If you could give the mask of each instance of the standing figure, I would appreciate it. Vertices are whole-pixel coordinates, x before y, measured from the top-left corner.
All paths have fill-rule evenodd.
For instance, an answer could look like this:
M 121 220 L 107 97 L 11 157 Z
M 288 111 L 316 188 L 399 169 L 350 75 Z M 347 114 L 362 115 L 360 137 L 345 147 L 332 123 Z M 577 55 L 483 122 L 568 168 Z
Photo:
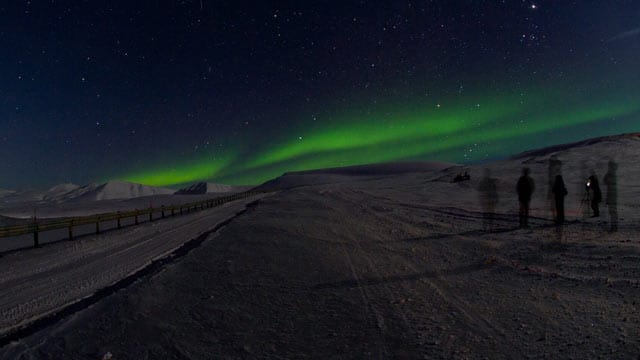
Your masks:
M 552 218 L 557 218 L 553 191 L 552 191 L 556 177 L 556 176 L 561 174 L 562 170 L 562 161 L 554 154 L 549 157 L 548 176 L 547 199 L 550 209 Z
M 606 201 L 610 218 L 610 232 L 616 232 L 618 228 L 617 198 L 617 174 L 616 176 L 617 169 L 617 165 L 615 161 L 611 160 L 608 163 L 608 172 L 604 175 L 603 181 L 607 188 L 607 197 Z
M 589 211 L 591 201 L 589 197 L 589 189 L 584 187 L 584 183 L 578 181 L 576 190 L 576 194 L 582 194 L 578 212 L 583 218 L 587 218 L 590 214 L 590 209 Z M 580 167 L 580 179 L 587 179 L 589 175 L 589 169 L 588 165 L 586 161 L 582 160 Z
M 598 182 L 597 175 L 593 171 L 588 179 L 586 186 L 589 193 L 589 197 L 591 201 L 591 207 L 593 211 L 593 217 L 599 217 L 599 204 L 602 200 L 602 195 L 600 187 Z
M 530 170 L 526 167 L 522 169 L 522 175 L 519 179 L 517 183 L 516 190 L 517 190 L 520 207 L 519 212 L 519 220 L 521 228 L 528 228 L 528 221 L 531 197 L 535 189 L 535 185 L 533 179 L 529 176 Z
M 479 196 L 483 212 L 483 229 L 486 231 L 492 231 L 493 227 L 495 212 L 495 208 L 499 200 L 497 188 L 497 179 L 491 178 L 491 174 L 489 169 L 484 169 L 483 177 L 478 185 Z
M 564 183 L 562 175 L 556 175 L 554 185 L 553 183 L 552 191 L 554 198 L 554 202 L 556 211 L 556 215 L 555 219 L 556 225 L 562 225 L 565 219 L 564 206 L 564 201 L 565 197 L 568 193 Z

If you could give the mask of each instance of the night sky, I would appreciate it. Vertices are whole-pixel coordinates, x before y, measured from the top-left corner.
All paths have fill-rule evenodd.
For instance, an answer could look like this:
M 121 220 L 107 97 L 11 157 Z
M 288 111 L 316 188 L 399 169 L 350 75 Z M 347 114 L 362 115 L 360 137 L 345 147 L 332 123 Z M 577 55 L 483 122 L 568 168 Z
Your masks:
M 0 188 L 46 187 L 63 182 L 86 183 L 118 179 L 170 187 L 201 180 L 253 185 L 288 171 L 398 160 L 432 160 L 474 162 L 499 158 L 532 148 L 598 136 L 640 130 L 640 1 L 276 1 L 3 1 L 0 10 Z

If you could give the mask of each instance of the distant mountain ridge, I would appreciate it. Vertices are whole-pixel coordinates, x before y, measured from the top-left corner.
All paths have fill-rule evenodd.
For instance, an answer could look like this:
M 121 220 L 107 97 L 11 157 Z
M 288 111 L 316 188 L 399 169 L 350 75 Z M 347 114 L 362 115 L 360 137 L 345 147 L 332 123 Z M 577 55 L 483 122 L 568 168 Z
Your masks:
M 262 190 L 274 190 L 285 189 L 302 186 L 316 185 L 343 181 L 352 177 L 378 176 L 382 176 L 438 171 L 456 166 L 457 164 L 433 161 L 403 161 L 399 162 L 390 162 L 320 169 L 302 171 L 290 172 L 285 173 L 281 176 L 268 181 L 256 188 Z
M 56 185 L 44 191 L 29 190 L 25 191 L 16 191 L 4 190 L 0 191 L 0 202 L 7 204 L 26 203 L 39 203 L 43 202 L 56 203 L 60 203 L 72 201 L 91 201 L 121 199 L 129 199 L 139 197 L 157 195 L 169 195 L 174 193 L 174 189 L 150 186 L 122 181 L 112 181 L 101 184 L 92 183 L 84 186 L 68 183 Z
M 118 199 L 127 199 L 146 196 L 159 195 L 169 195 L 174 193 L 174 190 L 166 188 L 145 185 L 122 181 L 111 181 L 106 183 L 98 185 L 94 184 L 90 184 L 73 190 L 63 195 L 67 200 L 82 201 L 92 201 Z
M 542 148 L 530 150 L 511 156 L 509 159 L 515 160 L 529 157 L 542 156 L 548 155 L 557 152 L 574 148 L 587 146 L 605 142 L 618 141 L 628 139 L 633 139 L 640 140 L 640 132 L 635 133 L 629 133 L 593 138 L 570 143 L 554 145 Z
M 179 190 L 174 193 L 178 195 L 193 194 L 223 193 L 237 192 L 245 190 L 249 188 L 248 186 L 236 186 L 223 184 L 203 182 L 200 182 Z
M 51 201 L 55 201 L 59 198 L 81 187 L 75 184 L 69 183 L 64 183 L 62 184 L 56 185 L 50 188 L 45 192 L 43 196 L 43 200 Z
M 152 186 L 123 181 L 110 181 L 102 184 L 92 183 L 82 186 L 70 183 L 56 185 L 44 191 L 36 190 L 30 190 L 16 191 L 0 189 L 0 205 L 25 204 L 84 202 L 107 200 L 130 199 L 155 195 L 192 194 L 224 194 L 245 191 L 253 186 L 235 186 L 223 184 L 200 182 L 179 190 L 161 187 Z

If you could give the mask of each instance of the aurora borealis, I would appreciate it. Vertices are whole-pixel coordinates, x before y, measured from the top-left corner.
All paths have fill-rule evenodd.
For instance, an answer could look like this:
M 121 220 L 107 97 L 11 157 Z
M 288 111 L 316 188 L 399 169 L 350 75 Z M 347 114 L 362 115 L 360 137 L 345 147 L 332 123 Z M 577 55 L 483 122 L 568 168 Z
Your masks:
M 487 102 L 451 105 L 451 110 L 445 109 L 447 105 L 436 104 L 435 108 L 393 115 L 388 122 L 379 121 L 371 122 L 377 115 L 369 115 L 340 121 L 308 132 L 302 131 L 300 137 L 290 133 L 290 140 L 269 144 L 256 152 L 236 153 L 222 161 L 214 159 L 205 159 L 191 166 L 179 166 L 168 171 L 161 169 L 141 173 L 126 180 L 162 186 L 171 185 L 202 179 L 202 170 L 209 171 L 207 178 L 225 179 L 229 183 L 249 183 L 253 181 L 264 181 L 279 175 L 286 171 L 292 171 L 400 160 L 423 159 L 443 159 L 460 162 L 481 160 L 493 156 L 509 154 L 513 151 L 521 151 L 537 143 L 530 140 L 551 132 L 564 130 L 577 131 L 605 122 L 613 133 L 625 131 L 624 119 L 637 117 L 640 113 L 640 103 L 629 101 L 612 101 L 564 109 L 563 105 L 541 98 L 539 103 L 522 104 L 513 99 L 505 99 L 503 104 Z M 563 136 L 566 141 L 582 139 L 584 135 L 578 134 Z M 485 151 L 472 152 L 478 143 L 483 143 Z M 621 125 L 612 119 L 623 119 Z M 523 122 L 513 120 L 519 117 Z
M 503 157 L 529 149 L 605 135 L 640 130 L 640 39 L 633 30 L 640 27 L 640 4 L 629 2 L 601 3 L 517 2 L 462 1 L 442 2 L 266 2 L 252 3 L 187 1 L 125 4 L 17 4 L 1 8 L 0 44 L 15 50 L 2 55 L 0 120 L 1 188 L 48 186 L 63 182 L 83 183 L 116 179 L 161 186 L 176 186 L 202 180 L 235 184 L 256 184 L 288 171 L 402 160 L 436 160 L 456 162 L 474 162 Z

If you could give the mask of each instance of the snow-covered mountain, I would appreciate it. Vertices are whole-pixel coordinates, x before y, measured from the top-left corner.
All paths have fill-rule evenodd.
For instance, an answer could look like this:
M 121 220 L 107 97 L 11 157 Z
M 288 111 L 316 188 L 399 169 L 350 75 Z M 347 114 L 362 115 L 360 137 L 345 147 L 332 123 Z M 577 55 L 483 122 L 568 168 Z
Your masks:
M 0 191 L 0 204 L 8 205 L 17 204 L 42 203 L 62 203 L 72 201 L 91 201 L 115 199 L 129 199 L 146 196 L 157 195 L 169 195 L 174 193 L 173 189 L 149 186 L 140 184 L 121 181 L 111 181 L 103 184 L 97 184 L 93 183 L 83 186 L 67 183 L 54 186 L 44 191 L 31 190 L 21 191 L 16 191 L 4 190 Z
M 69 193 L 81 187 L 75 184 L 69 183 L 64 183 L 52 187 L 47 190 L 43 195 L 43 200 L 48 201 L 58 201 L 62 198 L 64 198 L 64 195 Z
M 127 199 L 155 195 L 169 195 L 174 193 L 174 190 L 166 188 L 150 186 L 134 183 L 122 181 L 112 181 L 102 184 L 90 184 L 73 190 L 63 195 L 65 201 L 93 201 L 115 199 Z

